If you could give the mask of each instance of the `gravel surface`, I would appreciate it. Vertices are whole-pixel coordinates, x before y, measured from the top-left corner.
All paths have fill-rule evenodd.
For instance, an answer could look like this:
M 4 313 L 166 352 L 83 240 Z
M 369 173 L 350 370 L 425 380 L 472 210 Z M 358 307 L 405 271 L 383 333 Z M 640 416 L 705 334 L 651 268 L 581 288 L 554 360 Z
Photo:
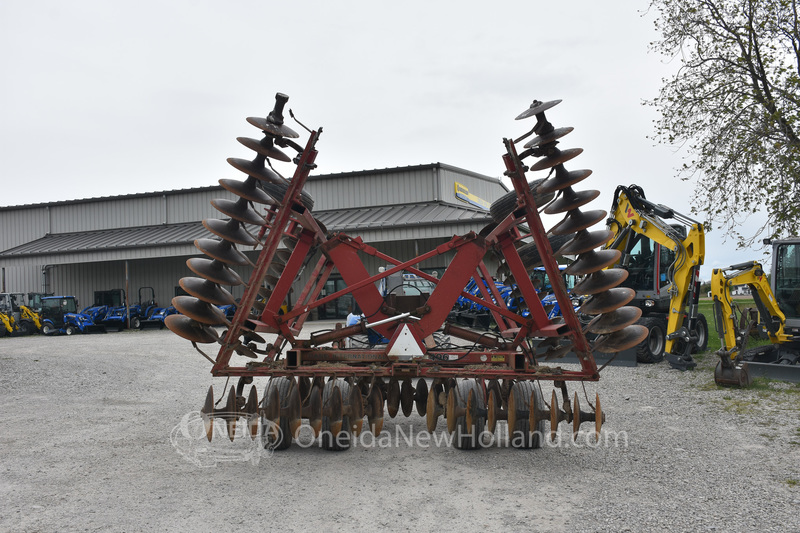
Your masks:
M 164 329 L 105 334 L 0 339 L 0 450 L 0 531 L 192 531 L 348 529 L 354 530 L 475 531 L 790 531 L 800 529 L 800 387 L 774 382 L 749 390 L 720 389 L 713 385 L 712 356 L 707 355 L 697 371 L 682 373 L 670 370 L 665 363 L 634 368 L 608 367 L 598 382 L 585 385 L 589 399 L 599 392 L 606 418 L 601 446 L 594 446 L 586 424 L 574 445 L 563 423 L 556 443 L 535 451 L 509 448 L 504 434 L 488 447 L 470 452 L 433 444 L 421 416 L 387 418 L 382 437 L 374 441 L 368 433 L 347 452 L 326 452 L 301 434 L 303 445 L 269 455 L 243 436 L 232 442 L 218 435 L 211 444 L 197 437 L 196 415 L 211 383 L 220 396 L 226 380 L 209 376 L 210 363 L 198 355 L 188 342 Z M 446 436 L 444 419 L 439 421 L 436 438 Z M 550 399 L 551 383 L 544 383 L 544 398 Z M 266 380 L 257 381 L 260 399 Z

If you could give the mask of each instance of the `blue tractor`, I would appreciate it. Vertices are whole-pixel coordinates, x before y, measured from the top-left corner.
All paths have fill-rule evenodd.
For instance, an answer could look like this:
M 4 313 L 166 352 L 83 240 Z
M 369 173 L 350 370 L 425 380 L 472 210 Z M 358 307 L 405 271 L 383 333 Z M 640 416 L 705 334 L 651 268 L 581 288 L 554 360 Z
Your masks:
M 49 335 L 60 333 L 70 335 L 76 333 L 105 332 L 105 326 L 95 323 L 91 316 L 78 311 L 77 299 L 73 296 L 51 296 L 41 298 L 42 310 L 41 314 L 42 320 L 42 333 Z

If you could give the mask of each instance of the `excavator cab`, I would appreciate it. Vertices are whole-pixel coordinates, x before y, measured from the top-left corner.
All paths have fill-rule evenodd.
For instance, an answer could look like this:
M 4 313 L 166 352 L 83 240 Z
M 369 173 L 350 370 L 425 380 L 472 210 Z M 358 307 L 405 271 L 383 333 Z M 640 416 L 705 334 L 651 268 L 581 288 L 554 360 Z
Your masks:
M 775 296 L 781 311 L 786 315 L 786 329 L 800 330 L 800 241 L 777 241 L 773 243 L 773 266 L 772 279 Z

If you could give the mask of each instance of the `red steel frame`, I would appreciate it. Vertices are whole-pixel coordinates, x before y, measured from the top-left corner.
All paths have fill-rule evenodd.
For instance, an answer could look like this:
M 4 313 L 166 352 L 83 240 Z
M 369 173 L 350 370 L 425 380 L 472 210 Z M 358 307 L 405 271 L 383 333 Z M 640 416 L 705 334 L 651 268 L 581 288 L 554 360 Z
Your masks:
M 483 235 L 472 233 L 458 236 L 428 252 L 407 261 L 400 261 L 381 253 L 362 241 L 340 233 L 330 236 L 297 200 L 316 159 L 320 131 L 312 131 L 305 148 L 298 157 L 296 170 L 282 202 L 270 208 L 269 223 L 262 231 L 263 247 L 212 369 L 214 376 L 341 376 L 406 377 L 512 379 L 550 379 L 558 381 L 594 381 L 599 378 L 598 369 L 570 300 L 547 237 L 513 141 L 506 139 L 505 167 L 519 198 L 519 208 L 502 222 Z M 337 339 L 336 334 L 301 340 L 297 335 L 312 310 L 349 293 L 374 324 L 397 316 L 398 312 L 388 307 L 377 287 L 377 282 L 399 271 L 410 272 L 436 284 L 435 288 L 425 304 L 408 317 L 388 321 L 373 328 L 389 340 L 404 326 L 425 350 L 424 357 L 403 361 L 389 355 L 389 346 L 367 349 L 340 349 L 335 341 L 332 347 L 317 347 Z M 497 322 L 501 338 L 466 350 L 427 350 L 424 340 L 441 329 L 458 297 L 464 297 L 488 308 Z M 514 245 L 523 235 L 516 229 L 519 223 L 526 223 L 539 250 L 563 315 L 563 324 L 550 321 Z M 530 311 L 526 318 L 507 309 L 482 259 L 491 249 L 504 258 Z M 579 358 L 581 370 L 570 370 L 537 364 L 532 338 L 544 338 L 562 336 L 572 341 L 572 350 Z M 295 247 L 258 321 L 248 316 L 281 240 L 290 238 Z M 263 360 L 240 366 L 229 365 L 240 337 L 249 332 L 277 334 L 277 339 L 264 350 L 255 350 L 264 356 Z M 279 310 L 315 242 L 323 252 L 293 309 L 280 316 Z M 452 251 L 456 255 L 439 280 L 415 267 L 423 261 Z M 319 299 L 321 290 L 335 267 L 348 287 Z M 393 266 L 381 274 L 370 275 L 358 254 L 371 255 Z M 473 277 L 481 291 L 479 296 L 468 295 L 463 289 Z

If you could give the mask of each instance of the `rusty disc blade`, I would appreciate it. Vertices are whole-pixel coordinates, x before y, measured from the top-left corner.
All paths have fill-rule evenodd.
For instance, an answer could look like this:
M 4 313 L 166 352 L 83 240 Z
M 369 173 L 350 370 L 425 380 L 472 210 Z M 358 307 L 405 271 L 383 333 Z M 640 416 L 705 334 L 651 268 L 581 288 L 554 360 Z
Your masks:
M 448 434 L 454 434 L 457 424 L 457 416 L 456 412 L 457 410 L 456 387 L 454 387 L 449 390 L 447 397 L 445 415 Z
M 438 419 L 441 414 L 441 407 L 438 405 L 436 389 L 434 386 L 429 392 L 427 397 L 426 414 L 426 426 L 429 433 L 433 433 L 435 430 L 438 423 Z
M 405 379 L 402 384 L 400 390 L 400 405 L 403 415 L 407 417 L 410 416 L 414 406 L 414 388 L 410 379 Z
M 240 342 L 237 342 L 233 347 L 234 351 L 238 354 L 252 359 L 257 359 L 258 355 L 249 348 Z
M 201 415 L 203 420 L 205 433 L 209 442 L 212 442 L 213 432 L 213 419 L 214 409 L 213 386 L 210 385 L 203 408 L 201 410 Z
M 575 129 L 572 127 L 560 127 L 562 128 L 557 128 L 546 134 L 537 136 L 525 144 L 523 148 L 530 148 L 540 146 L 554 141 L 565 136 Z
M 578 395 L 576 390 L 574 393 L 572 409 L 573 409 L 573 419 L 572 423 L 573 427 L 573 441 L 577 441 L 577 435 L 578 435 L 581 422 L 581 415 Z
M 502 401 L 499 399 L 497 390 L 491 389 L 489 391 L 487 405 L 487 429 L 491 434 L 495 434 L 496 430 L 497 422 L 500 418 L 501 406 Z
M 236 303 L 232 294 L 215 283 L 202 278 L 190 277 L 186 277 L 179 280 L 179 285 L 190 295 L 198 298 L 208 303 L 216 305 L 233 305 Z
M 400 386 L 398 380 L 393 378 L 389 382 L 386 401 L 387 409 L 388 413 L 391 418 L 395 417 L 398 411 L 400 402 Z
M 264 278 L 267 283 L 273 287 L 275 287 L 279 281 L 279 277 L 272 275 L 268 273 Z
M 229 179 L 222 179 L 218 180 L 220 185 L 227 190 L 240 197 L 260 204 L 273 205 L 275 202 L 262 190 L 256 187 L 256 179 L 250 178 L 244 181 Z
M 318 384 L 315 383 L 312 387 L 307 400 L 308 410 L 308 415 L 309 423 L 314 433 L 315 438 L 319 437 L 322 425 L 322 394 L 321 389 Z
M 477 408 L 477 402 L 475 390 L 471 388 L 468 393 L 465 412 L 465 421 L 466 431 L 470 433 L 474 432 L 478 417 Z
M 597 250 L 588 252 L 581 254 L 575 262 L 570 265 L 564 270 L 564 274 L 569 275 L 584 275 L 601 270 L 617 262 L 621 256 L 621 251 L 612 249 L 606 250 Z
M 270 183 L 285 183 L 285 180 L 272 170 L 264 166 L 263 162 L 259 164 L 249 160 L 238 158 L 228 158 L 227 161 L 230 165 L 251 177 Z
M 275 251 L 274 260 L 279 261 L 285 265 L 289 260 L 292 254 L 292 251 L 285 248 L 280 248 Z
M 226 220 L 216 219 L 205 219 L 202 223 L 205 228 L 212 233 L 224 239 L 237 244 L 252 246 L 257 244 L 258 240 L 245 230 L 241 223 L 237 220 L 233 219 Z
M 572 148 L 563 150 L 555 149 L 552 153 L 541 159 L 531 166 L 531 170 L 534 171 L 542 170 L 562 164 L 578 156 L 583 152 L 583 148 Z M 541 188 L 538 192 L 542 193 Z
M 599 443 L 601 428 L 605 420 L 605 416 L 602 410 L 601 405 L 599 398 L 599 394 L 596 392 L 595 417 L 595 434 L 596 442 Z
M 558 425 L 560 422 L 559 412 L 558 401 L 557 395 L 555 389 L 553 389 L 551 398 L 550 411 L 550 440 L 554 442 L 558 429 Z
M 564 357 L 568 353 L 569 353 L 573 346 L 573 345 L 570 341 L 569 343 L 553 346 L 547 349 L 542 355 L 545 360 L 551 360 L 560 358 Z
M 234 286 L 243 284 L 242 279 L 222 262 L 216 259 L 196 258 L 189 258 L 186 263 L 190 270 L 204 278 L 221 285 L 232 285 Z
M 367 417 L 369 426 L 374 435 L 379 435 L 382 431 L 384 420 L 384 416 L 383 407 L 384 403 L 383 396 L 380 389 L 375 385 L 367 398 Z
M 252 386 L 247 401 L 245 405 L 244 412 L 247 418 L 248 422 L 249 431 L 251 439 L 255 439 L 258 433 L 258 394 L 255 386 Z
M 592 321 L 587 328 L 587 332 L 603 335 L 609 334 L 622 329 L 634 323 L 642 316 L 642 312 L 641 308 L 632 306 L 624 306 L 598 316 L 598 318 Z
M 420 378 L 417 383 L 414 393 L 414 401 L 417 413 L 421 416 L 426 416 L 426 410 L 428 394 L 428 388 L 426 380 L 424 378 Z
M 356 386 L 352 386 L 348 402 L 349 402 L 349 406 L 351 430 L 354 436 L 358 437 L 362 433 L 363 427 L 363 420 L 365 416 L 361 390 Z
M 237 421 L 239 416 L 235 387 L 232 385 L 230 389 L 223 417 L 226 421 L 227 432 L 230 440 L 233 441 L 235 437 L 236 427 Z
M 592 315 L 607 313 L 623 306 L 630 302 L 634 298 L 636 293 L 634 289 L 623 287 L 617 287 L 591 296 L 579 309 L 580 313 Z
M 259 141 L 255 139 L 246 137 L 237 137 L 238 142 L 262 156 L 285 162 L 290 162 L 291 158 L 283 152 L 274 146 L 269 138 L 264 139 L 264 141 Z
M 593 346 L 593 350 L 604 353 L 615 353 L 630 348 L 639 344 L 648 336 L 649 332 L 647 328 L 643 325 L 633 324 L 598 339 Z
M 568 213 L 564 219 L 553 227 L 549 232 L 554 235 L 566 235 L 586 229 L 605 219 L 607 215 L 607 211 L 603 210 L 597 210 L 581 211 L 577 209 Z
M 203 324 L 212 325 L 221 325 L 227 323 L 225 313 L 218 308 L 193 296 L 188 296 L 182 295 L 173 298 L 172 303 L 175 308 L 181 313 L 194 320 Z
M 219 338 L 213 330 L 191 319 L 190 317 L 176 314 L 165 317 L 165 325 L 174 333 L 192 342 L 206 344 L 218 342 Z
M 240 251 L 235 248 L 230 241 L 205 238 L 202 238 L 194 241 L 195 246 L 202 252 L 212 258 L 228 264 L 243 266 L 248 265 L 252 265 L 252 262 Z
M 579 282 L 573 289 L 573 294 L 586 295 L 595 294 L 617 286 L 627 279 L 629 272 L 624 269 L 614 268 L 594 272 L 589 275 Z
M 515 389 L 513 385 L 508 394 L 507 407 L 507 421 L 509 433 L 513 433 L 516 429 L 518 418 L 517 404 L 519 402 L 514 393 Z
M 334 437 L 339 435 L 342 429 L 343 419 L 343 400 L 341 390 L 338 385 L 334 385 L 328 400 L 329 420 L 330 431 Z
M 224 214 L 243 223 L 260 226 L 266 224 L 266 220 L 262 217 L 251 207 L 246 199 L 242 198 L 236 201 L 225 199 L 212 199 L 210 203 L 214 207 L 219 211 Z
M 555 214 L 564 213 L 578 208 L 590 202 L 598 197 L 601 191 L 596 190 L 586 190 L 577 192 L 568 187 L 564 189 L 564 193 L 558 198 L 547 206 L 544 211 L 547 214 Z
M 519 114 L 514 120 L 521 120 L 537 114 L 542 113 L 547 110 L 551 108 L 561 102 L 563 100 L 557 99 L 559 100 L 555 100 L 544 102 L 534 100 L 528 109 Z
M 561 190 L 576 184 L 585 179 L 593 172 L 588 169 L 584 169 L 571 171 L 567 171 L 563 165 L 558 165 L 555 170 L 555 176 L 549 178 L 539 186 L 537 190 L 540 194 L 544 194 Z
M 613 237 L 614 232 L 607 229 L 604 229 L 590 232 L 586 230 L 579 231 L 573 239 L 569 241 L 561 248 L 554 254 L 560 256 L 569 255 L 578 255 L 594 249 L 607 242 Z
M 289 437 L 296 439 L 301 425 L 302 410 L 301 403 L 302 402 L 297 383 L 292 377 L 292 381 L 290 385 L 290 390 L 288 395 L 286 409 L 281 409 L 281 416 L 287 416 L 288 424 L 290 434 Z
M 280 137 L 294 138 L 298 138 L 300 135 L 290 128 L 282 124 L 275 124 L 264 118 L 258 117 L 247 117 L 247 122 L 268 134 Z

